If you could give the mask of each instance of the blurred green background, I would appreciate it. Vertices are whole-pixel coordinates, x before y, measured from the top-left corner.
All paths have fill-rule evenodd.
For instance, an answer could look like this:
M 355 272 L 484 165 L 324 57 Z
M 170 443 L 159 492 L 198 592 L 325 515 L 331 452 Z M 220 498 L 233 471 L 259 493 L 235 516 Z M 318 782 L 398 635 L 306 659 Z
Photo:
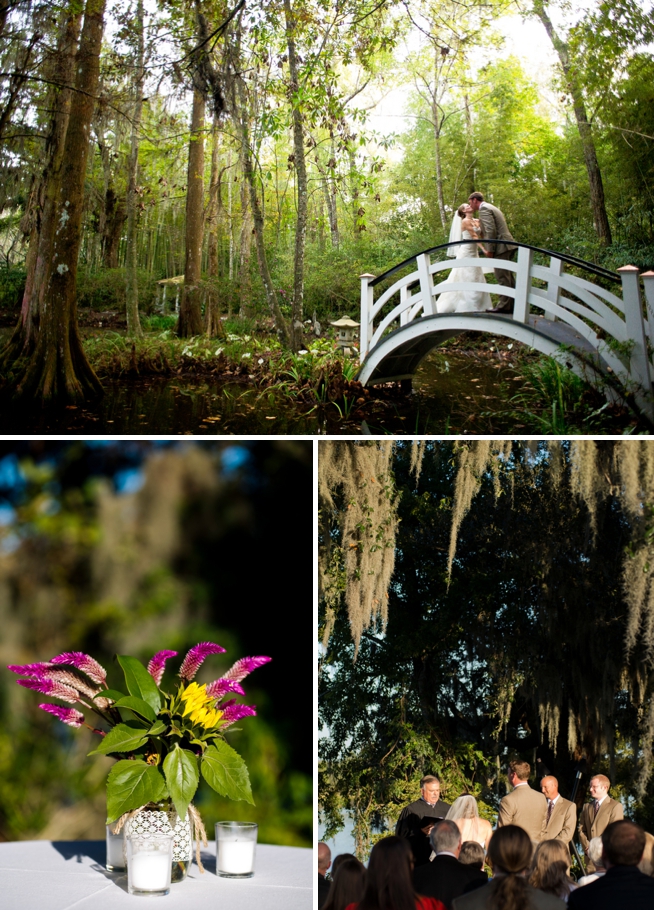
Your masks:
M 256 807 L 221 799 L 203 782 L 195 799 L 211 838 L 215 821 L 225 818 L 258 821 L 260 843 L 312 846 L 313 693 L 312 554 L 312 445 L 302 441 L 66 441 L 27 440 L 0 444 L 0 840 L 104 838 L 105 782 L 112 760 L 99 756 L 85 757 L 97 740 L 89 730 L 67 727 L 37 707 L 46 698 L 20 687 L 6 666 L 46 660 L 66 650 L 88 652 L 109 670 L 109 686 L 122 681 L 115 654 L 131 654 L 146 663 L 158 649 L 178 650 L 163 680 L 170 681 L 187 649 L 200 641 L 218 641 L 228 653 L 207 658 L 197 676 L 200 683 L 216 679 L 243 655 L 270 655 L 274 660 L 245 679 L 245 703 L 257 705 L 258 716 L 240 722 L 228 741 L 248 763 Z

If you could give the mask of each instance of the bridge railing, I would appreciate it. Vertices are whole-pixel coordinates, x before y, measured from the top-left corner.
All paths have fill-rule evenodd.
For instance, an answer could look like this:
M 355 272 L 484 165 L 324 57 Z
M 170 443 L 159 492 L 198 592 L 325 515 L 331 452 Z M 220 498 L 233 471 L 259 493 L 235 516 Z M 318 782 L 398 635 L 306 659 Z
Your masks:
M 561 254 L 517 242 L 517 261 L 480 257 L 478 265 L 485 267 L 496 267 L 515 272 L 515 289 L 479 282 L 444 283 L 447 275 L 458 268 L 471 267 L 470 258 L 432 261 L 432 255 L 457 244 L 445 244 L 420 253 L 379 276 L 361 275 L 360 357 L 362 362 L 388 332 L 424 316 L 438 316 L 438 295 L 449 290 L 499 292 L 514 299 L 514 312 L 503 317 L 526 324 L 532 307 L 547 320 L 561 320 L 576 330 L 601 356 L 605 364 L 624 382 L 633 380 L 644 390 L 650 391 L 654 367 L 649 351 L 654 350 L 654 271 L 643 274 L 645 300 L 641 297 L 639 269 L 626 265 L 614 273 L 566 254 Z M 588 279 L 565 271 L 569 265 L 607 284 L 616 284 L 616 293 Z M 375 299 L 375 287 L 414 264 L 412 271 L 399 277 Z M 536 253 L 545 258 L 546 264 L 535 262 Z M 489 245 L 500 241 L 483 241 Z

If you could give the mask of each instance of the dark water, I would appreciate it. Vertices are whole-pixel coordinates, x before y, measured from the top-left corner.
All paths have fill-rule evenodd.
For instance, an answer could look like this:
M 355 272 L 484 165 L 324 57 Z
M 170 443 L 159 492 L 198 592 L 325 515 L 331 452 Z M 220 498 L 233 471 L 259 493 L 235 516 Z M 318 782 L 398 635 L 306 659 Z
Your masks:
M 403 396 L 396 390 L 367 402 L 363 409 L 330 403 L 315 407 L 272 388 L 261 390 L 237 383 L 219 383 L 214 380 L 181 378 L 117 379 L 104 381 L 105 397 L 84 407 L 69 407 L 62 411 L 3 412 L 2 434 L 61 435 L 304 435 L 309 436 L 369 433 L 394 435 L 510 432 L 524 428 L 509 400 L 520 384 L 510 363 L 501 359 L 485 359 L 459 352 L 433 352 L 424 361 L 414 380 L 415 395 Z

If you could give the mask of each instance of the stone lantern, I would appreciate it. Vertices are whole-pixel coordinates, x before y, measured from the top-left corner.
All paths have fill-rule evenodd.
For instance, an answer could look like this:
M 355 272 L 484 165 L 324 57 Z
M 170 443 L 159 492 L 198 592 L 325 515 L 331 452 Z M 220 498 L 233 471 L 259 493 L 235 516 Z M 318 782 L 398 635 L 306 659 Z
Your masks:
M 352 320 L 348 315 L 329 323 L 338 330 L 337 345 L 345 354 L 350 355 L 354 352 L 353 348 L 355 339 L 355 330 L 359 327 L 359 323 Z

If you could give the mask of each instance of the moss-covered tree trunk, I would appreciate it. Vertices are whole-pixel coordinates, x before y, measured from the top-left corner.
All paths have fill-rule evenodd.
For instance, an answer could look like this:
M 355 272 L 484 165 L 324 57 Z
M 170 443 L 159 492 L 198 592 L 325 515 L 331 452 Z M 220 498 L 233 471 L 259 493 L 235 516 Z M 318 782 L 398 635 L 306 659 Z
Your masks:
M 44 404 L 78 402 L 103 391 L 83 351 L 77 323 L 76 280 L 80 242 L 85 180 L 92 118 L 99 77 L 99 58 L 102 40 L 106 0 L 86 0 L 83 25 L 78 54 L 75 63 L 76 77 L 64 147 L 60 186 L 54 206 L 55 229 L 49 277 L 42 306 L 38 341 L 24 373 L 19 378 L 17 394 L 20 398 L 40 401 Z M 54 196 L 54 179 L 48 182 L 46 193 Z
M 50 129 L 45 152 L 45 165 L 34 192 L 36 202 L 35 222 L 31 234 L 26 266 L 27 276 L 19 320 L 10 340 L 0 355 L 0 360 L 7 365 L 19 357 L 32 355 L 36 345 L 40 324 L 40 315 L 51 268 L 56 221 L 57 201 L 62 179 L 66 138 L 73 96 L 71 86 L 75 80 L 75 63 L 84 9 L 77 0 L 72 0 L 63 14 L 57 49 L 49 76 L 53 84 L 49 93 L 49 102 L 52 113 Z
M 185 280 L 180 310 L 177 333 L 181 338 L 202 334 L 204 330 L 201 307 L 201 268 L 204 222 L 204 128 L 206 103 L 204 93 L 194 87 L 188 162 L 188 173 L 186 207 L 186 229 Z

